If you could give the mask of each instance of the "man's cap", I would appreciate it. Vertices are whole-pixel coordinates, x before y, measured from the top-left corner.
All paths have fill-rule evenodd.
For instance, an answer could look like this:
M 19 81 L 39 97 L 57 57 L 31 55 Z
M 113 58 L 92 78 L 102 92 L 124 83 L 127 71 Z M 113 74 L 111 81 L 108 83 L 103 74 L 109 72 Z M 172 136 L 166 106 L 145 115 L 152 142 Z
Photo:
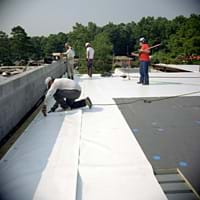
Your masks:
M 45 80 L 45 85 L 48 87 L 49 82 L 53 80 L 53 78 L 51 77 L 47 77 Z

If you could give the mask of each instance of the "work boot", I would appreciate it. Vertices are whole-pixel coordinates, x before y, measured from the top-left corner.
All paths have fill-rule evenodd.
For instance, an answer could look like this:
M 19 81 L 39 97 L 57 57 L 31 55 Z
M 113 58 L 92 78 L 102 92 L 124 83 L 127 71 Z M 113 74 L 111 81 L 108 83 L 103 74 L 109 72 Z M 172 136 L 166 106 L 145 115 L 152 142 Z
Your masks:
M 92 103 L 89 97 L 88 96 L 85 100 L 86 104 L 89 108 L 90 110 L 92 107 Z
M 56 112 L 54 111 L 58 108 L 59 104 L 58 102 L 54 102 L 56 103 L 51 107 L 50 111 L 51 109 L 51 112 Z

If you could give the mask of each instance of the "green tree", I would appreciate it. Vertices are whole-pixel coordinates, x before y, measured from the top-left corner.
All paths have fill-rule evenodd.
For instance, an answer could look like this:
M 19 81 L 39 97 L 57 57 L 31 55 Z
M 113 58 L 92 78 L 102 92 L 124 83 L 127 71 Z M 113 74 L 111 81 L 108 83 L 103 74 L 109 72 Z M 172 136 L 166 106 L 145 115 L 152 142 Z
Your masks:
M 43 57 L 45 57 L 45 53 L 46 51 L 45 50 L 48 39 L 47 37 L 43 36 L 41 36 L 40 39 L 40 43 Z
M 64 48 L 64 44 L 68 41 L 68 37 L 67 34 L 61 32 L 57 34 L 57 49 L 56 47 L 57 51 L 58 52 L 63 52 Z
M 44 56 L 43 49 L 42 51 L 41 39 L 43 38 L 36 36 L 34 38 L 33 36 L 30 40 L 32 45 L 32 49 L 31 51 L 32 53 L 30 58 L 34 60 L 38 60 L 43 58 Z
M 95 64 L 94 62 L 96 72 L 101 72 L 99 73 L 107 72 L 111 71 L 112 67 L 112 52 L 113 46 L 107 33 L 103 32 L 104 33 L 99 33 L 94 39 L 93 43 L 92 43 L 95 50 Z
M 1 31 L 0 32 L 0 65 L 12 65 L 12 63 L 10 59 L 10 55 L 9 42 L 8 36 L 5 32 Z
M 98 27 L 95 23 L 91 22 L 89 22 L 87 28 L 87 33 L 86 33 L 88 37 L 88 41 L 93 41 L 96 35 L 100 33 L 101 32 L 101 28 Z
M 13 28 L 11 33 L 12 37 L 10 39 L 10 46 L 12 58 L 13 61 L 19 60 L 23 60 L 27 61 L 30 56 L 31 52 L 31 48 L 32 48 L 31 44 L 30 39 L 27 35 L 27 34 L 24 29 L 20 26 L 17 26 Z
M 77 24 L 73 27 L 73 31 L 67 34 L 68 38 L 68 42 L 74 47 L 76 55 L 77 56 L 81 59 L 85 59 L 85 43 L 87 42 L 91 42 L 91 36 L 88 32 L 88 28 L 87 27 L 82 25 L 78 23 L 75 23 Z
M 60 42 L 58 39 L 58 36 L 55 34 L 50 34 L 47 39 L 45 46 L 44 45 L 44 50 L 45 56 L 51 56 L 53 52 L 59 52 L 62 48 L 65 45 L 62 43 L 61 45 Z M 62 47 L 61 46 L 62 44 Z
M 183 17 L 177 19 L 181 19 L 181 22 L 178 24 L 181 24 L 180 27 L 177 27 L 176 33 L 171 35 L 168 41 L 168 48 L 170 49 L 171 57 L 175 59 L 181 57 L 186 57 L 192 55 L 199 55 L 200 53 L 200 29 L 199 31 L 200 23 L 200 15 L 192 15 L 188 18 L 184 18 L 184 22 L 183 19 Z
M 113 54 L 118 55 L 126 55 L 129 51 L 131 44 L 129 43 L 132 43 L 131 38 L 131 30 L 130 26 L 127 26 L 123 23 L 122 23 L 118 25 L 112 24 L 114 23 L 110 23 L 103 27 L 103 32 L 107 33 L 110 40 L 113 45 Z
M 47 37 L 35 37 L 29 38 L 23 28 L 19 26 L 13 28 L 10 39 L 4 32 L 0 31 L 0 63 L 19 60 L 23 59 L 28 60 L 29 58 L 36 59 L 41 59 L 42 57 L 49 56 L 54 52 L 64 52 L 64 43 L 66 42 L 70 43 L 75 50 L 76 57 L 80 58 L 79 66 L 83 69 L 86 67 L 85 56 L 85 43 L 88 42 L 92 43 L 95 47 L 96 52 L 95 56 L 98 60 L 105 59 L 112 54 L 119 55 L 125 55 L 138 49 L 138 39 L 143 36 L 147 39 L 150 46 L 161 42 L 162 44 L 159 49 L 154 49 L 150 52 L 154 55 L 152 61 L 161 62 L 182 62 L 176 59 L 181 57 L 200 54 L 200 15 L 193 14 L 189 17 L 179 16 L 171 20 L 161 17 L 155 18 L 150 16 L 142 18 L 138 23 L 132 22 L 126 24 L 122 23 L 118 24 L 109 23 L 102 27 L 98 27 L 95 23 L 90 22 L 85 26 L 79 23 L 76 23 L 72 31 L 66 34 L 65 33 L 51 34 Z M 109 51 L 112 45 L 112 52 Z M 97 67 L 97 71 L 101 70 Z M 193 63 L 195 62 L 191 61 L 189 62 Z
M 134 47 L 135 47 L 137 43 L 137 39 L 138 39 L 135 33 L 136 31 L 135 32 L 136 27 L 136 23 L 132 21 L 132 22 L 127 24 L 126 27 L 126 29 L 128 33 L 128 37 L 127 44 L 128 42 L 127 47 L 127 54 L 129 54 L 135 50 Z

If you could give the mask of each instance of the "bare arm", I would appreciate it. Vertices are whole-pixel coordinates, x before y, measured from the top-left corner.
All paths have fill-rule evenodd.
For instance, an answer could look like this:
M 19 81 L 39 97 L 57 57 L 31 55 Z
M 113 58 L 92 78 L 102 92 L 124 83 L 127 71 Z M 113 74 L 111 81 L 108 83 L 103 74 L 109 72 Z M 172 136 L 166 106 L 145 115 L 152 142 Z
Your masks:
M 132 52 L 131 55 L 137 57 L 139 57 L 139 54 Z

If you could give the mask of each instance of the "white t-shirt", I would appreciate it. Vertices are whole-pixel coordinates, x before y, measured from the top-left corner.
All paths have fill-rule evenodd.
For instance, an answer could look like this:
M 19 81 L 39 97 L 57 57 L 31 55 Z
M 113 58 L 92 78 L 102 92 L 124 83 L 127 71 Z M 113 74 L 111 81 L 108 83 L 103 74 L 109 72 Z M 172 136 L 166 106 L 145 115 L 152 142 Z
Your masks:
M 44 103 L 47 104 L 48 101 L 50 97 L 51 97 L 55 94 L 58 89 L 63 90 L 76 90 L 81 91 L 81 88 L 79 84 L 73 80 L 65 78 L 57 78 L 59 79 L 55 79 L 47 93 L 45 97 Z
M 94 49 L 91 47 L 87 47 L 86 52 L 86 58 L 89 59 L 94 59 Z

